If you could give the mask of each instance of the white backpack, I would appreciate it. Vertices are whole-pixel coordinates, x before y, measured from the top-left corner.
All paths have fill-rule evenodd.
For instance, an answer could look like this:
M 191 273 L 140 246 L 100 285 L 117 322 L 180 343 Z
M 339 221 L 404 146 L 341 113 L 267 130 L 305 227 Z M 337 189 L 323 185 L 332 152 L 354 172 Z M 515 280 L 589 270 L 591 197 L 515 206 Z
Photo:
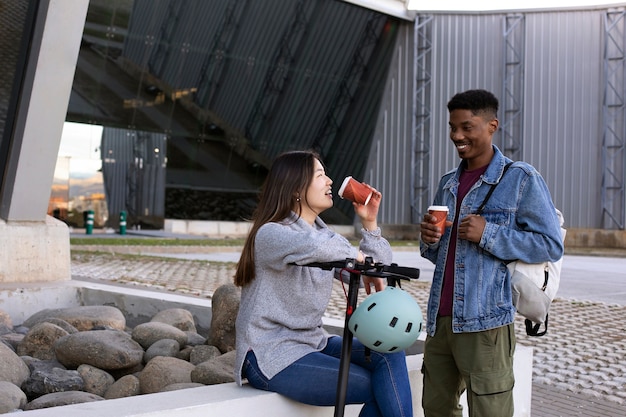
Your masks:
M 507 266 L 511 274 L 511 279 L 513 303 L 518 313 L 525 317 L 526 332 L 530 336 L 543 336 L 547 332 L 549 307 L 556 295 L 560 281 L 560 275 L 563 258 L 556 261 L 537 264 L 530 264 L 520 261 L 510 262 Z M 565 239 L 566 231 L 563 227 L 564 220 L 561 212 L 556 210 L 560 222 L 562 239 Z M 544 330 L 540 332 L 541 324 L 545 325 Z
M 546 334 L 548 325 L 548 312 L 551 303 L 554 299 L 559 286 L 562 258 L 555 262 L 547 262 L 536 264 L 531 264 L 520 261 L 514 261 L 507 264 L 511 275 L 512 295 L 513 303 L 517 310 L 525 319 L 526 333 L 530 336 L 542 336 Z M 497 185 L 495 183 L 490 189 L 476 213 L 481 213 Z M 563 227 L 564 219 L 561 212 L 557 208 L 556 213 L 560 222 L 562 239 L 565 239 L 566 231 Z M 513 163 L 506 164 L 502 177 Z M 543 323 L 544 331 L 539 331 Z

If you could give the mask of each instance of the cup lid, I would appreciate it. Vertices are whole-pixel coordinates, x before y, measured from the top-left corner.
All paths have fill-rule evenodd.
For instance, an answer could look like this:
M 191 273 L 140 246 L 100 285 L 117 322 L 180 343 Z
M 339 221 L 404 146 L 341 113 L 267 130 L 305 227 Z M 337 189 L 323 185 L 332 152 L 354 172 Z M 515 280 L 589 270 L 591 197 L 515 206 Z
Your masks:
M 338 193 L 339 197 L 343 198 L 343 194 L 346 187 L 352 177 L 353 176 L 347 176 L 344 180 L 341 186 L 338 191 Z
M 433 205 L 428 207 L 428 211 L 444 211 L 448 212 L 449 210 L 450 209 L 446 206 L 437 205 Z

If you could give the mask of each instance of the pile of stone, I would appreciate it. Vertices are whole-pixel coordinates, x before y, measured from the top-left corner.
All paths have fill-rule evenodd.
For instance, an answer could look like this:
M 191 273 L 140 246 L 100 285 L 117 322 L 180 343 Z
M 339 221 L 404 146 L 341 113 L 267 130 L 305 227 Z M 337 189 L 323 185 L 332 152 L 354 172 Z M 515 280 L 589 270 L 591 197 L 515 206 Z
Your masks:
M 41 310 L 19 325 L 13 325 L 11 317 L 0 309 L 0 407 L 0 413 L 28 410 L 175 390 L 198 386 L 234 382 L 233 374 L 235 339 L 234 324 L 239 305 L 240 295 L 237 288 L 229 284 L 218 288 L 213 295 L 211 327 L 206 337 L 199 334 L 192 314 L 187 309 L 175 308 L 160 311 L 147 322 L 128 328 L 122 310 L 112 306 L 88 306 Z

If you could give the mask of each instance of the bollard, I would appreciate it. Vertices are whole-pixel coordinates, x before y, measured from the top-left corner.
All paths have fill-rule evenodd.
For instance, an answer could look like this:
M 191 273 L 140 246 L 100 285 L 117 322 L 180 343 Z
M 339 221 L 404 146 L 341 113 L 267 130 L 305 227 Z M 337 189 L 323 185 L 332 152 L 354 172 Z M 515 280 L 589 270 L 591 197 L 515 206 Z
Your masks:
M 119 222 L 119 234 L 121 235 L 125 235 L 126 233 L 126 224 L 127 226 L 126 219 L 126 213 L 125 211 L 121 211 L 120 213 Z
M 86 233 L 88 235 L 92 234 L 94 225 L 94 211 L 92 210 L 88 210 L 87 212 L 85 225 Z

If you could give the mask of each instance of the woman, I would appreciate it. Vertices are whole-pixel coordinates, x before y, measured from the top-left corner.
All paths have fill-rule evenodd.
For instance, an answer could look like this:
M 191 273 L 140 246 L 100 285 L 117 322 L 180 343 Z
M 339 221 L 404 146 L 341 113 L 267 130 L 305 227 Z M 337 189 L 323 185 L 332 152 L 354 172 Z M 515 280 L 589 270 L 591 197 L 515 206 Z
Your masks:
M 318 155 L 307 150 L 283 153 L 274 162 L 263 187 L 251 230 L 245 244 L 235 275 L 235 284 L 242 287 L 241 302 L 236 324 L 237 355 L 234 375 L 239 385 L 244 377 L 255 388 L 276 392 L 303 403 L 329 407 L 335 404 L 342 341 L 341 337 L 328 335 L 322 326 L 322 318 L 332 293 L 334 272 L 304 265 L 314 262 L 327 262 L 353 258 L 362 263 L 368 255 L 376 261 L 387 263 L 391 262 L 391 250 L 388 242 L 382 236 L 376 220 L 382 195 L 373 188 L 373 196 L 367 205 L 352 204 L 362 223 L 360 249 L 354 248 L 346 238 L 330 230 L 318 215 L 333 206 L 331 182 Z M 353 340 L 346 404 L 364 404 L 359 416 L 412 416 L 412 402 L 404 351 L 385 355 L 371 350 L 371 361 L 365 359 L 365 348 L 357 339 Z M 372 283 L 377 291 L 384 288 L 383 279 L 363 277 L 366 292 Z

